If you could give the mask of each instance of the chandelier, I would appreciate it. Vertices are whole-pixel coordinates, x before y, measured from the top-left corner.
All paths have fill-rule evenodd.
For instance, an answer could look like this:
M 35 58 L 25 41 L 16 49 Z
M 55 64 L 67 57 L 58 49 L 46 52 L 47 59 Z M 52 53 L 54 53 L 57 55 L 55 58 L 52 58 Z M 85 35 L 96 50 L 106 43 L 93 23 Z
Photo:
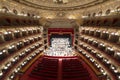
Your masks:
M 54 3 L 63 4 L 69 3 L 68 2 L 68 0 L 53 0 Z

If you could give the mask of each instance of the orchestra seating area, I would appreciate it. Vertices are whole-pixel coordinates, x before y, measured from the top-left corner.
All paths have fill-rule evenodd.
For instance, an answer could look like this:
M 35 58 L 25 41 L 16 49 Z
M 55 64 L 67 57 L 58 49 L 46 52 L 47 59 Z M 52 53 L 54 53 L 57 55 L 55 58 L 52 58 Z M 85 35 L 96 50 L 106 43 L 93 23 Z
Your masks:
M 29 76 L 28 80 L 92 80 L 92 79 L 89 72 L 88 71 L 82 63 L 83 62 L 79 61 L 77 57 L 70 57 L 70 58 L 68 57 L 64 58 L 60 57 L 62 58 L 44 56 L 40 62 L 40 59 L 38 63 L 37 61 L 37 63 L 31 71 L 29 75 Z
M 58 59 L 53 59 L 43 58 L 42 61 L 37 64 L 32 71 L 30 75 L 30 76 L 38 79 L 39 80 L 57 80 L 58 76 Z
M 62 62 L 62 77 L 63 79 L 61 80 L 92 80 L 90 77 L 90 75 L 88 71 L 87 72 L 86 68 L 84 68 L 83 64 L 77 59 L 63 59 Z

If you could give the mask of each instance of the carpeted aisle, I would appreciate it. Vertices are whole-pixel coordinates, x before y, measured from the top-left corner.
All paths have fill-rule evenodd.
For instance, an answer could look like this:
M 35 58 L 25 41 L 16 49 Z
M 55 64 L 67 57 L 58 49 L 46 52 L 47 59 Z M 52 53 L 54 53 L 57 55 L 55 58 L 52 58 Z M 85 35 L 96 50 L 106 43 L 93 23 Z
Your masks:
M 59 61 L 59 65 L 58 63 L 59 66 L 58 71 L 58 80 L 62 80 L 62 59 L 60 57 Z

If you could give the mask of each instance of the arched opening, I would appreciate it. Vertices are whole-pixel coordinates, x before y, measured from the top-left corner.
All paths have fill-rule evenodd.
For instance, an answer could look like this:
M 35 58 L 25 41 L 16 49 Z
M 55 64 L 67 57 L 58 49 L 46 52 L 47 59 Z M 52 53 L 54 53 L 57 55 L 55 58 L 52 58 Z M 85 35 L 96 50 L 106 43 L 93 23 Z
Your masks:
M 109 9 L 104 13 L 107 15 L 109 15 L 111 12 L 111 10 Z
M 30 17 L 31 16 L 30 13 L 27 13 L 27 16 Z
M 89 17 L 92 15 L 89 13 L 88 16 Z
M 100 11 L 99 13 L 98 11 L 98 16 L 101 16 L 102 15 L 102 11 Z
M 13 13 L 17 15 L 18 13 L 16 9 L 13 9 Z
M 116 10 L 119 14 L 120 13 L 120 6 L 116 8 Z
M 96 15 L 96 13 L 93 13 L 92 17 L 95 17 Z
M 5 6 L 2 7 L 2 8 L 5 13 L 8 13 L 9 11 L 9 9 Z

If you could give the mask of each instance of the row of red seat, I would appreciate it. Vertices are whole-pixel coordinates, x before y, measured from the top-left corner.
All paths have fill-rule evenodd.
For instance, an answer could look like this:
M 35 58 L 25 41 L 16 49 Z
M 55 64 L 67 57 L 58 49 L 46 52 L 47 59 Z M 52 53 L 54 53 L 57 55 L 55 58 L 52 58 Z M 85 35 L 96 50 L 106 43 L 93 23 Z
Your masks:
M 92 80 L 89 73 L 85 67 L 83 65 L 77 58 L 73 59 L 62 59 L 61 66 L 60 65 L 60 60 L 57 58 L 51 58 L 53 59 L 49 58 L 44 58 L 39 62 L 38 63 L 31 72 L 29 76 L 31 77 L 30 80 L 60 80 L 58 79 L 63 80 Z M 59 78 L 60 77 L 62 78 Z M 32 79 L 33 78 L 35 79 Z
M 62 64 L 63 62 L 62 67 L 62 75 L 63 79 L 61 80 L 91 80 L 89 73 L 84 67 L 80 61 L 77 60 L 79 59 L 66 59 L 64 60 L 63 58 Z
M 58 76 L 58 59 L 53 59 L 43 58 L 42 61 L 37 64 L 37 67 L 36 65 L 30 74 L 30 77 L 33 77 L 37 79 L 38 80 L 57 80 Z

